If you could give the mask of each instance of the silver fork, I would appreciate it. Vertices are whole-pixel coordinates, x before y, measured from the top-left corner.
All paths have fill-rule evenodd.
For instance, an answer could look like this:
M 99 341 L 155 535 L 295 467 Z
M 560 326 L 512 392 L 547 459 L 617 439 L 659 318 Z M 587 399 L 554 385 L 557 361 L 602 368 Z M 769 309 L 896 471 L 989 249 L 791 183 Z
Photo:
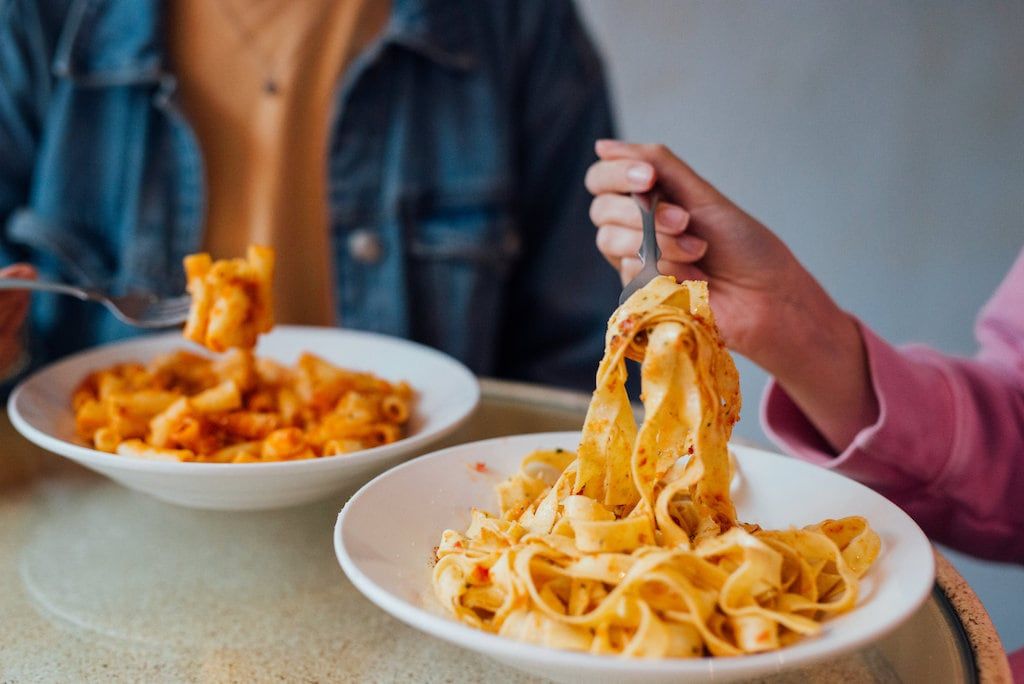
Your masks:
M 186 295 L 162 299 L 152 294 L 142 294 L 136 293 L 114 297 L 94 288 L 81 288 L 62 283 L 22 279 L 0 278 L 0 289 L 29 290 L 51 292 L 73 296 L 81 300 L 101 303 L 119 320 L 129 325 L 145 328 L 162 328 L 181 324 L 187 319 L 190 297 Z
M 660 274 L 657 267 L 661 252 L 657 242 L 656 234 L 655 213 L 659 199 L 658 193 L 654 190 L 644 193 L 633 193 L 633 198 L 640 210 L 642 219 L 642 240 L 638 255 L 643 264 L 642 270 L 624 287 L 619 300 L 620 305 L 624 304 L 630 296 L 643 287 Z

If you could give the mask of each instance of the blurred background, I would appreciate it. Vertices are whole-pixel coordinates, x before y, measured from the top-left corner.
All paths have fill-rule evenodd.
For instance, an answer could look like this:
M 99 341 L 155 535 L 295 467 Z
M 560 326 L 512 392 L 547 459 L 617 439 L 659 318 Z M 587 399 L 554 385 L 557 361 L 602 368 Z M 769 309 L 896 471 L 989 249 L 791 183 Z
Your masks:
M 971 327 L 976 313 L 1006 273 L 1024 242 L 1024 2 L 895 3 L 880 0 L 799 2 L 711 2 L 577 0 L 605 58 L 623 138 L 666 143 L 738 203 L 778 233 L 840 303 L 888 339 L 897 343 L 924 341 L 946 352 L 969 355 L 975 350 Z M 946 551 L 988 608 L 1008 650 L 1024 646 L 1024 569 L 977 561 Z M 767 376 L 750 363 L 738 358 L 746 406 L 736 434 L 765 443 L 756 412 Z

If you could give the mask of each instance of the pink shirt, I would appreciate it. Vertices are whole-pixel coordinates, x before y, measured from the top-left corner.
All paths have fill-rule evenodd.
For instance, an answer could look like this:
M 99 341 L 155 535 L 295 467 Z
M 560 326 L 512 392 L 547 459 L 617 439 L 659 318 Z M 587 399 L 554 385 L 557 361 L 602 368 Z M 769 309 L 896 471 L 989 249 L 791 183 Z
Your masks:
M 768 434 L 788 451 L 804 459 L 838 471 L 871 486 L 906 510 L 932 538 L 979 557 L 1024 564 L 1024 461 L 1024 249 L 1008 275 L 980 314 L 975 331 L 981 349 L 973 359 L 950 357 L 919 345 L 896 349 L 862 325 L 863 336 L 880 413 L 875 423 L 860 430 L 844 453 L 836 455 L 783 390 L 774 381 L 768 385 L 762 406 L 762 420 Z M 1010 656 L 1016 681 L 1024 683 L 1024 649 Z

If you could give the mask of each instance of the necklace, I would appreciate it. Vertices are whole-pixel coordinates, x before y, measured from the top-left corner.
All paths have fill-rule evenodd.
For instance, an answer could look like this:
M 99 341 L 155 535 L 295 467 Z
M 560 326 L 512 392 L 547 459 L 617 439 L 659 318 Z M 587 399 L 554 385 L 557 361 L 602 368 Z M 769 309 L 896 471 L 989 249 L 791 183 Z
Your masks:
M 289 64 L 307 44 L 302 38 L 296 40 L 292 49 L 276 61 L 271 54 L 261 48 L 257 39 L 257 28 L 259 21 L 247 24 L 231 0 L 214 0 L 216 4 L 231 26 L 241 47 L 250 58 L 255 60 L 262 73 L 262 91 L 271 97 L 279 94 L 282 88 L 281 70 Z M 309 24 L 309 28 L 318 25 L 323 8 L 327 4 L 321 4 L 321 11 L 315 12 Z

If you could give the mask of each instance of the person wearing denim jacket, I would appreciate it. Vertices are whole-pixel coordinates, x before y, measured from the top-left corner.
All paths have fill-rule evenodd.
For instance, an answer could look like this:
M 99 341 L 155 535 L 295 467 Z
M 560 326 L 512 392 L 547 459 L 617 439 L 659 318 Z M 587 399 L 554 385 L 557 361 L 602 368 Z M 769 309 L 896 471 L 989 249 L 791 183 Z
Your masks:
M 337 86 L 328 171 L 329 237 L 334 263 L 336 317 L 344 326 L 414 339 L 453 354 L 477 373 L 585 388 L 592 387 L 607 317 L 615 306 L 619 285 L 594 247 L 583 175 L 592 158 L 592 140 L 611 134 L 611 114 L 601 65 L 570 0 L 394 0 L 390 19 L 380 37 L 350 65 Z M 136 290 L 171 296 L 183 292 L 182 257 L 202 248 L 204 212 L 203 162 L 195 135 L 181 111 L 161 34 L 161 4 L 155 0 L 0 0 L 0 265 L 27 260 L 45 277 L 122 292 Z M 114 320 L 103 308 L 65 297 L 34 294 L 27 347 L 34 364 L 137 331 Z

